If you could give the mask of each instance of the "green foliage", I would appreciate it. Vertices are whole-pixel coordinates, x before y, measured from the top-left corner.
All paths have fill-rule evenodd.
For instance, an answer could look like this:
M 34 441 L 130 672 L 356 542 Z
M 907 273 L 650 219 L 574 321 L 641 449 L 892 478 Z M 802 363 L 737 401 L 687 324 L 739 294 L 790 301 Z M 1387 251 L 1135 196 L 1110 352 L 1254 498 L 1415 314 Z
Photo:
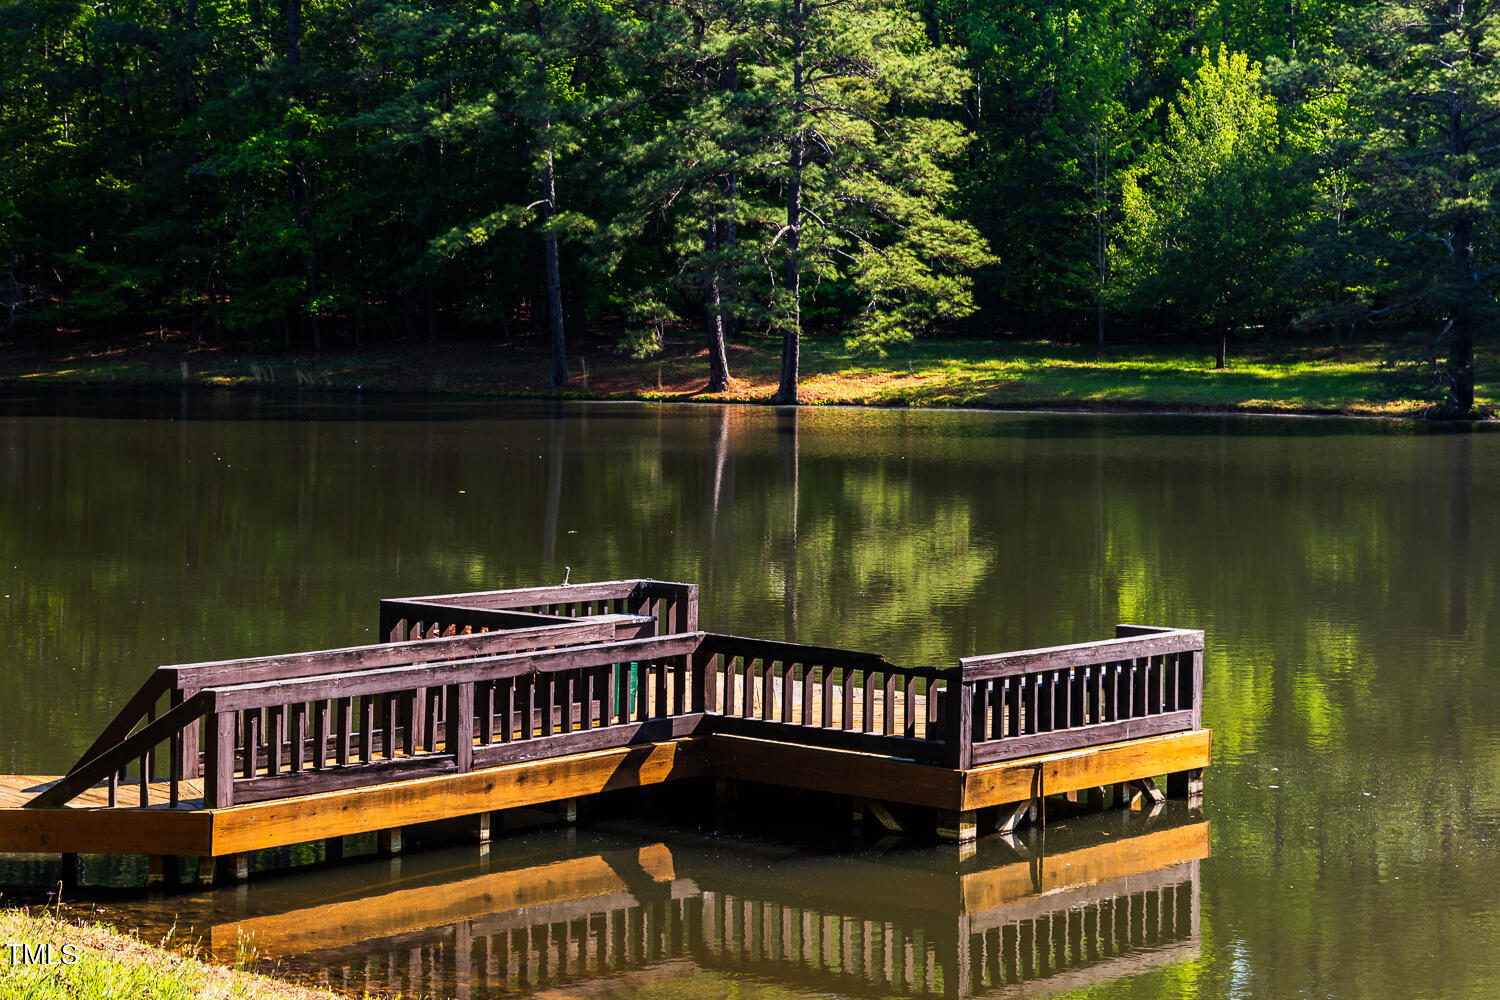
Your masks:
M 1163 306 L 1176 312 L 1183 321 L 1222 333 L 1247 324 L 1271 309 L 1275 277 L 1288 256 L 1301 203 L 1287 196 L 1281 177 L 1287 161 L 1275 100 L 1263 88 L 1260 67 L 1242 54 L 1220 49 L 1215 57 L 1205 59 L 1167 112 L 1165 130 L 1127 175 L 1123 184 L 1123 216 L 1118 239 L 1129 277 L 1122 292 L 1129 306 L 1140 311 Z

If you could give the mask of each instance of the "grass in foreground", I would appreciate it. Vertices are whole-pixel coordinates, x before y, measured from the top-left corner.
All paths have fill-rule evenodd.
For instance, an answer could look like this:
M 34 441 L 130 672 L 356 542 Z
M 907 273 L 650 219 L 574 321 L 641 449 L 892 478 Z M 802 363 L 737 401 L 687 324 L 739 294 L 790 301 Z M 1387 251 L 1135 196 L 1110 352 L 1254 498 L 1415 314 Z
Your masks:
M 0 996 L 12 1000 L 146 1000 L 227 1000 L 261 998 L 272 1000 L 333 1000 L 335 994 L 288 984 L 266 976 L 210 965 L 194 957 L 146 943 L 139 938 L 102 926 L 74 921 L 50 908 L 0 909 Z M 51 959 L 45 962 L 26 962 L 20 946 L 31 948 L 31 957 Z M 37 946 L 48 946 L 40 956 Z
M 1128 345 L 1104 349 L 1046 341 L 933 339 L 918 341 L 879 358 L 849 353 L 836 338 L 807 338 L 802 353 L 802 396 L 808 403 L 925 407 L 1058 408 L 1104 410 L 1156 409 L 1216 412 L 1332 413 L 1397 416 L 1420 415 L 1428 403 L 1409 390 L 1393 389 L 1383 344 L 1366 344 L 1338 351 L 1301 341 L 1235 344 L 1229 369 L 1216 371 L 1207 347 L 1176 345 Z M 382 345 L 320 356 L 252 356 L 225 349 L 186 349 L 180 341 L 151 338 L 138 347 L 49 357 L 12 350 L 0 353 L 0 379 L 14 382 L 107 383 L 127 385 L 250 387 L 288 389 L 440 392 L 500 396 L 553 396 L 680 401 L 767 402 L 775 395 L 779 369 L 779 343 L 763 337 L 730 349 L 731 388 L 725 393 L 704 394 L 707 372 L 705 352 L 692 343 L 674 345 L 659 357 L 639 361 L 619 355 L 605 345 L 587 344 L 570 355 L 571 385 L 560 394 L 546 391 L 547 358 L 538 346 L 521 342 Z M 1500 403 L 1500 362 L 1480 356 L 1476 396 L 1483 407 Z

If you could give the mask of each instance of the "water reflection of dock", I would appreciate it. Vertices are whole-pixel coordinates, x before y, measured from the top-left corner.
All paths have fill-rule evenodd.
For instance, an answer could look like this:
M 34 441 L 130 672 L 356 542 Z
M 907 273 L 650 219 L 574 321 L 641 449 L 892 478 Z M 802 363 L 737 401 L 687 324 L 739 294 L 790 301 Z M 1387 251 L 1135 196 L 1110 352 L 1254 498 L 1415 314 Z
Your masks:
M 521 866 L 446 883 L 355 894 L 336 902 L 221 921 L 207 933 L 215 952 L 231 954 L 242 940 L 337 989 L 400 989 L 410 995 L 469 997 L 542 992 L 567 985 L 574 996 L 622 979 L 649 980 L 721 974 L 853 996 L 923 995 L 953 997 L 1043 996 L 1104 982 L 1196 956 L 1199 948 L 1199 861 L 1209 854 L 1208 822 L 1162 825 L 1022 859 L 997 843 L 956 871 L 902 870 L 900 859 L 778 859 L 774 878 L 764 865 L 659 844 Z

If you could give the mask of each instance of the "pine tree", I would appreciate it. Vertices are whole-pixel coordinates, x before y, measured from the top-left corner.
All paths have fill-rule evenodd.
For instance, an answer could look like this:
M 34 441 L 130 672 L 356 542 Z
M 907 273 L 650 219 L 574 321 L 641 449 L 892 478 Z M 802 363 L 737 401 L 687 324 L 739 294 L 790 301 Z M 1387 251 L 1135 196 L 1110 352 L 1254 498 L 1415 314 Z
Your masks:
M 1474 334 L 1497 316 L 1493 287 L 1500 276 L 1500 88 L 1500 2 L 1445 1 L 1413 4 L 1382 3 L 1366 11 L 1342 40 L 1351 57 L 1342 80 L 1350 102 L 1350 142 L 1354 143 L 1362 247 L 1393 267 L 1397 290 L 1382 308 L 1432 320 L 1439 326 L 1436 344 L 1447 348 L 1440 366 L 1446 395 L 1440 410 L 1448 416 L 1474 415 Z

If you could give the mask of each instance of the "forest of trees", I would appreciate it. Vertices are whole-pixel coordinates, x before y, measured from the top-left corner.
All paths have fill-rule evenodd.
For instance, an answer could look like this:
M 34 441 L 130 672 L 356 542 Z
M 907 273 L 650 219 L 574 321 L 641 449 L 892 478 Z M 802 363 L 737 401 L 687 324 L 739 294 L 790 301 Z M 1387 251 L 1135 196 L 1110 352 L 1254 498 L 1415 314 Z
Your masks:
M 1447 413 L 1473 411 L 1475 340 L 1496 323 L 1500 170 L 1500 0 L 1250 3 L 1225 0 L 481 0 L 0 0 L 0 298 L 11 337 L 123 336 L 146 325 L 186 330 L 194 340 L 314 351 L 389 339 L 548 337 L 554 386 L 567 383 L 566 338 L 602 334 L 641 354 L 659 349 L 665 331 L 706 346 L 711 390 L 730 377 L 726 345 L 753 335 L 782 342 L 781 399 L 796 400 L 800 337 L 835 336 L 871 350 L 933 332 L 989 338 L 1014 329 L 1100 343 L 1166 329 L 1212 344 L 1222 366 L 1245 330 L 1346 341 L 1371 323 L 1421 340 Z

